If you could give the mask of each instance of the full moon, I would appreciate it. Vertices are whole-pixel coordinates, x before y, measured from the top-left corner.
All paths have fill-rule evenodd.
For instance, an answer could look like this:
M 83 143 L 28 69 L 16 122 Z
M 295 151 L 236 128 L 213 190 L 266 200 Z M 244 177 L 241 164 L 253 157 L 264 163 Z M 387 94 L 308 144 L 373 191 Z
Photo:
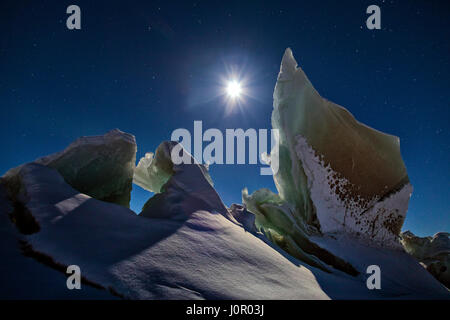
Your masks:
M 239 98 L 240 94 L 241 94 L 242 90 L 240 83 L 234 80 L 233 80 L 229 82 L 227 86 L 227 94 L 232 98 Z

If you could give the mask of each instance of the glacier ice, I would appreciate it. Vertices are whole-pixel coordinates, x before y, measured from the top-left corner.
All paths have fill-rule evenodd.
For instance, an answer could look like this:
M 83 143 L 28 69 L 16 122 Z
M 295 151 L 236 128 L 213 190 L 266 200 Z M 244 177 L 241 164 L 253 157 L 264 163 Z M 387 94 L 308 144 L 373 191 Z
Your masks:
M 247 190 L 243 190 L 243 202 L 251 212 L 255 213 L 257 226 L 294 256 L 303 257 L 304 261 L 314 260 L 313 265 L 317 266 L 320 260 L 343 270 L 348 269 L 333 258 L 326 256 L 308 239 L 312 236 L 337 233 L 348 233 L 358 238 L 368 239 L 372 243 L 397 249 L 401 248 L 398 238 L 406 213 L 412 189 L 400 152 L 399 138 L 377 131 L 359 122 L 344 108 L 321 97 L 314 88 L 302 69 L 298 67 L 291 50 L 287 49 L 284 54 L 273 96 L 274 108 L 272 115 L 272 127 L 279 130 L 278 150 L 272 150 L 271 155 L 279 158 L 279 167 L 274 176 L 274 181 L 279 194 L 275 194 L 267 190 L 258 190 L 249 195 Z
M 421 262 L 421 263 L 431 274 L 448 288 L 450 288 L 450 233 L 444 232 L 438 232 L 432 237 L 419 237 L 415 235 L 410 231 L 401 232 L 401 242 L 407 252 Z
M 135 165 L 136 150 L 137 150 L 135 138 L 133 135 L 114 129 L 104 135 L 81 137 L 72 143 L 64 150 L 60 152 L 37 159 L 33 162 L 39 164 L 55 169 L 60 173 L 67 183 L 77 190 L 99 200 L 115 203 L 128 207 L 130 200 L 130 195 L 132 187 L 132 181 Z M 4 180 L 9 177 L 15 177 L 20 167 L 9 170 L 4 176 Z

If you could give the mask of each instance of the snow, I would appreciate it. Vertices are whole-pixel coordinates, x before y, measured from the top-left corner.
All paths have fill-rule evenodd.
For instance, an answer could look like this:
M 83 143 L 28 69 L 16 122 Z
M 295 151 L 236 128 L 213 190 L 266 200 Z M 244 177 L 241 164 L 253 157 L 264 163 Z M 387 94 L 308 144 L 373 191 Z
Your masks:
M 137 215 L 126 207 L 97 200 L 72 188 L 56 170 L 34 163 L 23 166 L 16 172 L 20 187 L 14 197 L 26 207 L 40 226 L 40 230 L 30 235 L 20 235 L 21 239 L 30 245 L 33 251 L 51 258 L 54 264 L 59 266 L 78 265 L 84 278 L 103 290 L 83 283 L 81 292 L 66 292 L 64 275 L 50 266 L 45 267 L 31 258 L 23 258 L 17 248 L 13 249 L 15 259 L 2 267 L 4 271 L 14 275 L 9 277 L 16 280 L 28 271 L 27 281 L 34 290 L 21 291 L 8 279 L 3 279 L 6 285 L 1 288 L 12 288 L 10 293 L 2 290 L 2 295 L 11 298 L 102 298 L 114 291 L 116 297 L 135 299 L 374 299 L 398 297 L 400 293 L 402 298 L 432 297 L 447 298 L 448 292 L 411 258 L 393 268 L 385 267 L 389 279 L 410 269 L 413 262 L 419 267 L 415 274 L 425 285 L 417 286 L 410 278 L 387 282 L 382 291 L 377 292 L 366 288 L 363 274 L 353 277 L 336 270 L 329 273 L 313 267 L 290 256 L 253 229 L 246 209 L 235 205 L 231 210 L 226 210 L 217 194 L 204 176 L 200 167 L 193 165 L 175 167 L 174 174 L 167 183 L 163 195 L 166 201 L 173 201 L 172 196 L 180 197 L 184 213 L 181 217 L 169 214 L 163 218 L 152 217 L 151 210 L 147 217 Z M 3 197 L 0 202 L 4 208 L 3 220 L 11 209 L 8 198 Z M 390 257 L 390 263 L 394 264 L 397 259 L 398 251 L 382 251 L 382 255 Z M 365 255 L 377 262 L 379 253 L 367 250 Z M 206 199 L 210 211 L 199 209 L 200 199 Z M 15 238 L 3 233 L 2 238 L 8 237 L 9 244 L 17 243 Z M 347 254 L 356 244 L 352 242 L 345 247 Z M 3 249 L 1 253 L 8 258 L 14 256 Z M 338 252 L 353 263 L 352 257 Z M 320 244 L 336 250 L 329 243 Z
M 359 277 L 363 280 L 366 275 L 366 270 L 369 265 L 376 265 L 380 267 L 381 273 L 381 289 L 379 293 L 381 298 L 386 291 L 389 291 L 389 298 L 406 299 L 450 299 L 450 292 L 428 272 L 411 256 L 402 250 L 395 249 L 383 248 L 365 239 L 356 238 L 352 235 L 344 233 L 336 233 L 321 237 L 317 236 L 312 237 L 313 241 L 334 254 L 344 259 L 350 263 L 362 273 Z
M 66 278 L 63 274 L 36 261 L 29 257 L 25 257 L 21 249 L 21 241 L 25 241 L 27 238 L 20 234 L 7 216 L 13 211 L 12 205 L 7 198 L 5 189 L 0 184 L 0 255 L 2 263 L 0 263 L 0 299 L 105 299 L 116 299 L 110 293 L 87 286 L 83 286 L 81 291 L 68 290 L 66 286 Z
M 305 267 L 293 264 L 265 243 L 219 213 L 193 210 L 188 220 L 184 221 L 139 217 L 124 207 L 100 201 L 81 194 L 66 184 L 57 172 L 47 167 L 31 164 L 23 167 L 20 172 L 24 191 L 28 195 L 26 205 L 41 227 L 41 231 L 26 237 L 35 250 L 50 256 L 63 265 L 78 264 L 86 278 L 107 288 L 111 287 L 119 293 L 129 298 L 140 299 L 178 299 L 182 298 L 259 299 L 325 299 L 329 297 L 321 290 L 312 272 Z
M 333 247 L 345 242 L 320 242 L 324 246 L 363 268 L 365 263 L 386 263 L 382 270 L 389 281 L 385 281 L 381 291 L 367 290 L 363 273 L 355 278 L 334 269 L 332 273 L 324 272 L 288 255 L 261 234 L 241 226 L 248 223 L 248 216 L 242 207 L 235 207 L 227 213 L 197 209 L 199 194 L 195 195 L 195 190 L 203 190 L 202 197 L 216 199 L 216 193 L 206 179 L 197 187 L 199 168 L 192 165 L 192 169 L 182 168 L 171 177 L 168 184 L 187 186 L 194 196 L 194 200 L 189 201 L 189 193 L 184 193 L 184 215 L 182 219 L 169 215 L 166 219 L 140 216 L 123 206 L 98 200 L 81 193 L 68 185 L 56 170 L 33 163 L 21 167 L 17 174 L 21 185 L 19 193 L 15 195 L 31 213 L 40 227 L 40 231 L 29 235 L 19 235 L 37 253 L 51 257 L 55 264 L 62 266 L 79 265 L 83 276 L 92 283 L 106 289 L 98 289 L 82 283 L 82 290 L 66 292 L 65 279 L 61 272 L 20 255 L 17 247 L 13 249 L 15 258 L 2 266 L 4 272 L 14 273 L 14 277 L 2 280 L 2 288 L 10 288 L 11 292 L 2 291 L 2 295 L 7 297 L 48 298 L 102 298 L 114 291 L 116 297 L 135 299 L 326 299 L 435 298 L 449 298 L 448 292 L 407 254 L 398 265 L 398 251 L 389 251 L 378 249 L 361 249 L 365 257 L 363 263 L 354 257 L 355 242 L 347 241 L 343 249 Z M 26 272 L 29 290 L 20 290 L 13 281 Z M 16 241 L 2 232 L 2 239 L 8 237 L 11 249 Z M 8 207 L 9 200 L 4 197 L 0 200 L 2 206 Z M 414 269 L 414 276 L 396 278 L 402 274 L 406 274 Z M 213 206 L 221 211 L 220 202 L 212 202 Z M 5 256 L 4 247 L 0 253 Z M 2 213 L 3 221 L 7 215 Z M 14 255 L 6 253 L 8 258 Z

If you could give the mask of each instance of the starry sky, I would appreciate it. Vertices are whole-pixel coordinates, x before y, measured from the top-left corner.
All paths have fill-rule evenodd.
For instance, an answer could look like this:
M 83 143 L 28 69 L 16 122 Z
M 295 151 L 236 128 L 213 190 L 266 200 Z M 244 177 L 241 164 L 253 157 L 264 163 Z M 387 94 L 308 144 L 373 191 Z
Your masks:
M 414 190 L 404 227 L 422 236 L 450 230 L 450 134 L 449 129 L 450 103 L 450 3 L 446 1 L 201 1 L 47 1 L 3 0 L 0 4 L 0 75 L 0 170 L 3 174 L 10 168 L 62 149 L 79 136 L 102 134 L 114 128 L 135 134 L 138 146 L 138 159 L 147 152 L 154 151 L 161 141 L 170 139 L 172 131 L 178 128 L 193 130 L 193 120 L 203 120 L 203 128 L 244 128 L 271 128 L 272 95 L 282 55 L 286 47 L 291 47 L 298 62 L 322 96 L 347 108 L 360 121 L 374 128 L 400 137 L 402 153 Z M 210 170 L 217 191 L 227 205 L 241 201 L 241 190 L 247 186 L 251 192 L 264 186 L 275 191 L 272 177 L 259 175 L 260 165 L 215 165 Z M 230 111 L 218 89 L 231 70 L 236 70 L 247 79 L 247 99 Z M 367 5 L 378 4 L 381 9 L 381 30 L 368 30 L 365 25 Z M 81 7 L 81 30 L 68 30 L 66 9 L 71 3 Z M 131 206 L 137 213 L 151 194 L 134 185 Z

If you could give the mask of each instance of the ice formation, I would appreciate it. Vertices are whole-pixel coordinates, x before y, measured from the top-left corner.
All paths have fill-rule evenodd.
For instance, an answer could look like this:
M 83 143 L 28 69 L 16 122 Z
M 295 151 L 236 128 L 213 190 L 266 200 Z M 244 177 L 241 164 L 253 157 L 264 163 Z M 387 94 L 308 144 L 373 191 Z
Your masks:
M 177 219 L 184 220 L 188 218 L 192 212 L 192 208 L 199 210 L 206 210 L 210 212 L 222 214 L 232 220 L 234 220 L 213 187 L 211 178 L 206 167 L 193 161 L 193 157 L 177 142 L 169 141 L 165 141 L 158 146 L 155 158 L 147 156 L 141 159 L 135 171 L 134 182 L 148 190 L 157 193 L 145 203 L 140 215 L 144 217 Z M 186 164 L 173 164 L 171 157 L 171 152 L 175 146 L 180 147 L 180 151 L 186 154 L 191 160 Z
M 325 99 L 319 95 L 295 60 L 291 50 L 287 49 L 283 57 L 274 94 L 274 109 L 272 115 L 272 126 L 279 131 L 279 167 L 274 179 L 279 195 L 260 189 L 250 196 L 244 189 L 243 202 L 257 215 L 256 220 L 259 227 L 281 239 L 294 230 L 301 230 L 301 235 L 292 237 L 303 252 L 314 254 L 308 245 L 301 244 L 309 235 L 340 233 L 347 233 L 387 247 L 400 248 L 398 236 L 405 217 L 412 190 L 401 155 L 398 138 L 375 130 L 360 123 L 344 108 Z M 287 250 L 293 252 L 300 250 L 296 248 Z
M 255 227 L 255 220 L 262 218 L 252 215 L 245 207 L 238 205 L 226 208 L 210 182 L 205 168 L 197 164 L 187 165 L 174 165 L 168 156 L 176 143 L 164 142 L 157 149 L 155 158 L 147 162 L 147 166 L 171 168 L 167 178 L 143 182 L 159 189 L 139 216 L 122 205 L 98 200 L 72 187 L 59 171 L 38 162 L 29 163 L 9 171 L 7 175 L 0 178 L 0 259 L 6 262 L 0 264 L 0 298 L 9 299 L 270 299 L 362 299 L 410 298 L 449 299 L 449 292 L 409 255 L 401 251 L 381 250 L 346 239 L 334 239 L 319 235 L 306 237 L 300 244 L 314 246 L 322 259 L 340 257 L 336 265 L 346 261 L 360 270 L 375 262 L 383 269 L 383 290 L 367 290 L 365 275 L 361 274 L 351 277 L 338 271 L 330 272 L 332 267 L 317 259 L 317 269 L 310 260 L 309 265 L 280 249 Z M 279 196 L 262 193 L 261 197 L 268 199 L 264 211 L 274 205 L 274 210 L 266 217 L 276 226 L 290 230 L 290 208 L 286 202 L 280 203 Z M 78 265 L 82 273 L 82 290 L 67 290 L 65 269 L 72 264 Z M 72 160 L 93 150 L 91 144 L 81 143 Z M 276 214 L 278 204 L 285 209 L 286 216 Z M 115 150 L 103 149 L 106 157 L 115 155 Z M 92 179 L 102 179 L 93 173 Z M 128 168 L 128 162 L 123 162 L 123 167 Z M 160 181 L 160 187 L 153 182 Z
M 151 192 L 160 193 L 162 187 L 168 180 L 172 176 L 173 172 L 171 162 L 166 159 L 159 159 L 166 155 L 162 152 L 157 153 L 158 158 L 155 158 L 154 153 L 148 151 L 145 156 L 140 159 L 136 168 L 133 177 L 133 183 Z
M 450 288 L 450 233 L 442 232 L 437 233 L 432 237 L 420 237 L 416 236 L 410 231 L 406 231 L 401 234 L 401 241 L 406 251 L 421 262 L 421 263 L 431 274 L 448 288 Z
M 79 191 L 97 199 L 118 204 L 129 207 L 131 188 L 132 190 L 132 179 L 135 166 L 135 159 L 137 147 L 135 139 L 133 135 L 114 129 L 102 136 L 95 136 L 81 137 L 72 143 L 64 150 L 60 152 L 37 159 L 34 163 L 40 164 L 57 170 L 62 176 L 68 184 Z M 6 173 L 4 178 L 13 177 L 21 167 L 12 169 Z
M 256 215 L 255 224 L 257 229 L 262 231 L 268 239 L 293 256 L 307 263 L 312 266 L 319 268 L 327 272 L 332 272 L 332 267 L 354 276 L 360 274 L 352 265 L 339 257 L 322 248 L 309 239 L 311 235 L 317 234 L 316 230 L 306 224 L 295 216 L 294 209 L 290 204 L 282 200 L 279 195 L 274 193 L 267 189 L 262 189 L 255 191 L 252 195 L 248 195 L 247 189 L 244 189 L 242 194 L 244 203 L 247 209 Z
M 178 144 L 174 142 L 166 141 L 159 145 L 155 153 L 149 152 L 145 154 L 145 156 L 140 159 L 134 172 L 133 183 L 151 192 L 158 193 L 162 192 L 162 188 L 165 184 L 175 172 L 177 168 L 186 168 L 186 165 L 180 164 L 174 166 L 171 157 L 171 153 L 174 146 Z M 193 158 L 180 144 L 178 151 L 185 154 L 184 158 L 187 157 L 191 160 L 185 162 L 188 164 L 194 164 L 194 167 L 201 171 L 203 176 L 206 178 L 212 187 L 213 183 L 206 166 L 198 164 Z

